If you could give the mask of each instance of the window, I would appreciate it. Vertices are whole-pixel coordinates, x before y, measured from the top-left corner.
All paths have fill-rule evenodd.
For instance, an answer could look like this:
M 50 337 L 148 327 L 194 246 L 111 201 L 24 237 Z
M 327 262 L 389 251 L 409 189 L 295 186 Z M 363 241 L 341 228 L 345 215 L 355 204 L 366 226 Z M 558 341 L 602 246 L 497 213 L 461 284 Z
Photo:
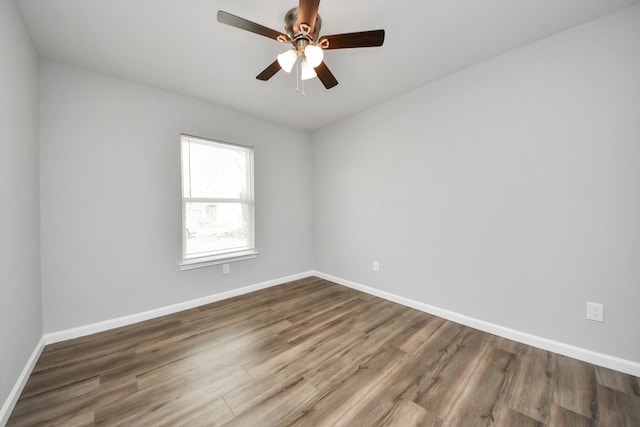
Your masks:
M 254 238 L 253 155 L 253 148 L 182 135 L 181 140 L 182 172 L 182 258 L 181 269 L 188 269 L 218 264 L 224 262 L 252 258 L 256 257 Z

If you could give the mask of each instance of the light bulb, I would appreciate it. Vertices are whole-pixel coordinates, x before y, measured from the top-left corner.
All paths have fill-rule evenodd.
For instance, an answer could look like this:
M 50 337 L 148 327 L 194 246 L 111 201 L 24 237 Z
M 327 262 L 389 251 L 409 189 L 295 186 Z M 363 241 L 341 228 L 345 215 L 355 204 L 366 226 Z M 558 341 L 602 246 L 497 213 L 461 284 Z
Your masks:
M 301 80 L 307 80 L 316 77 L 317 75 L 313 67 L 305 60 L 304 59 L 301 63 Z
M 314 68 L 318 66 L 323 60 L 323 51 L 318 45 L 312 45 L 308 44 L 304 50 L 304 54 L 309 64 Z
M 277 56 L 277 60 L 281 68 L 287 73 L 291 72 L 292 69 L 297 59 L 297 54 L 294 49 L 290 49 L 278 55 Z

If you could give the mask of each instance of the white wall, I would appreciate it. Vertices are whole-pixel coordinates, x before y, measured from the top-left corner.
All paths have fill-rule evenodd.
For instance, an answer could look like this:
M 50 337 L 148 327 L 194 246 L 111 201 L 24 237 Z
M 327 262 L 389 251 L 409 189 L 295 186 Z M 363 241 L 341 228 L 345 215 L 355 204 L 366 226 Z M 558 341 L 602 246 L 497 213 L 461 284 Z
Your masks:
M 169 93 L 57 63 L 44 61 L 41 68 L 41 136 L 42 273 L 45 332 L 53 332 L 137 313 L 312 269 L 311 155 L 310 138 L 308 134 Z M 180 132 L 255 147 L 256 226 L 258 258 L 231 264 L 231 274 L 223 276 L 221 266 L 179 272 L 181 248 L 180 162 L 179 138 Z
M 39 206 L 38 113 L 38 64 L 35 50 L 14 2 L 2 0 L 0 4 L 0 199 L 0 316 L 0 398 L 0 407 L 4 403 L 20 374 L 42 335 L 39 247 Z
M 540 41 L 404 95 L 313 134 L 316 270 L 338 277 L 509 328 L 640 363 L 640 341 L 638 337 L 640 289 L 640 7 L 636 6 Z M 586 301 L 605 303 L 605 323 L 585 321 Z M 372 260 L 379 260 L 381 272 L 372 272 Z

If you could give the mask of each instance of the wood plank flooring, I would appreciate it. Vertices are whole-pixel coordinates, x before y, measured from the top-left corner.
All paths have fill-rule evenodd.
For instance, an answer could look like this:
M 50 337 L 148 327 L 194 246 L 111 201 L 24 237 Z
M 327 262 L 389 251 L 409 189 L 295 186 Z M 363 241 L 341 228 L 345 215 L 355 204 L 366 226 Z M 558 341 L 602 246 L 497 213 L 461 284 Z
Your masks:
M 640 426 L 640 379 L 497 337 L 313 277 L 118 329 L 46 346 L 9 420 L 9 426 L 57 425 L 64 426 L 425 426 Z

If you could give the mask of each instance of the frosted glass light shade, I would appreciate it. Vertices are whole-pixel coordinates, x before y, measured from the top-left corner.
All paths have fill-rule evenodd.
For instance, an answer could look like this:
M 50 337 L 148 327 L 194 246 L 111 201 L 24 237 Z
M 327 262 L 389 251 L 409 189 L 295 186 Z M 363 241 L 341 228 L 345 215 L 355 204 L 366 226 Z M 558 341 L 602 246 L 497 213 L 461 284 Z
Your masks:
M 318 66 L 323 60 L 323 50 L 319 46 L 313 45 L 307 45 L 304 50 L 304 52 L 307 62 L 314 68 Z
M 285 72 L 290 73 L 297 59 L 297 55 L 295 49 L 291 49 L 282 53 L 277 56 L 277 60 L 280 66 Z
M 307 80 L 316 77 L 317 75 L 313 67 L 305 60 L 304 59 L 301 63 L 301 80 Z

